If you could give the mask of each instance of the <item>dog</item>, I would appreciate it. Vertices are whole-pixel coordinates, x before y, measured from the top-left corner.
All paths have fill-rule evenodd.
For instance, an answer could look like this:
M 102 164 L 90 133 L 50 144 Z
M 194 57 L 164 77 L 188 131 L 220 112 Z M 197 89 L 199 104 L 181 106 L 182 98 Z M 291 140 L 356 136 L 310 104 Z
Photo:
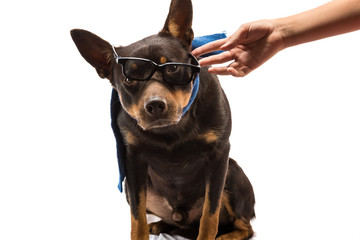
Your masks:
M 127 46 L 115 47 L 99 37 L 85 30 L 75 29 L 71 31 L 71 35 L 80 53 L 96 70 L 100 77 L 108 79 L 117 95 L 123 109 L 115 118 L 124 142 L 125 191 L 131 211 L 131 240 L 149 240 L 149 233 L 156 234 L 164 233 L 177 234 L 191 239 L 204 240 L 216 239 L 220 240 L 241 239 L 250 239 L 254 234 L 250 222 L 255 216 L 254 206 L 255 200 L 252 186 L 246 175 L 233 159 L 229 158 L 231 124 L 231 114 L 229 104 L 216 76 L 208 73 L 207 68 L 200 68 L 196 58 L 190 54 L 191 44 L 194 36 L 192 28 L 192 0 L 172 0 L 164 27 L 159 33 Z M 148 224 L 146 217 L 147 212 L 162 218 L 159 222 Z

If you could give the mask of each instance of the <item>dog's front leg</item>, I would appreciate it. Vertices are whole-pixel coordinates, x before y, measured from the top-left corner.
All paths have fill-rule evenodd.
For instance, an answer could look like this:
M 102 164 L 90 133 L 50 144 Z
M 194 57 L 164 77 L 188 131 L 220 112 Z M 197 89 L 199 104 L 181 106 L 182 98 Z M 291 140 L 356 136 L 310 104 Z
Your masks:
M 146 218 L 146 202 L 147 180 L 147 164 L 136 156 L 136 154 L 131 154 L 131 151 L 128 151 L 126 164 L 127 192 L 129 196 L 129 200 L 131 211 L 131 240 L 149 240 L 149 233 L 148 226 Z
M 199 234 L 196 240 L 214 240 L 216 236 L 218 231 L 219 219 L 219 215 L 221 204 L 220 202 L 222 197 L 225 181 L 226 174 L 228 166 L 228 151 L 223 151 L 227 153 L 220 157 L 215 154 L 209 161 L 209 168 L 207 173 L 206 182 L 206 190 L 205 199 L 204 203 L 202 216 L 200 221 Z

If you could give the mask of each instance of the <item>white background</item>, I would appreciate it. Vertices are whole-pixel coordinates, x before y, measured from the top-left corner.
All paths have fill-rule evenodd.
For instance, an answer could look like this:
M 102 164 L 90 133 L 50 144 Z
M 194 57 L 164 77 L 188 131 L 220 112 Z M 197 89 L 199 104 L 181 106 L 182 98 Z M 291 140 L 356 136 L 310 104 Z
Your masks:
M 118 171 L 114 139 L 110 125 L 110 113 L 109 108 L 111 88 L 107 81 L 99 78 L 93 68 L 81 57 L 71 39 L 69 32 L 72 28 L 82 28 L 93 32 L 115 45 L 125 45 L 157 32 L 163 27 L 170 1 L 119 0 L 21 1 L 3 1 L 0 5 L 0 196 L 0 239 L 8 240 L 33 239 L 45 240 L 70 239 L 129 239 L 130 223 L 129 209 L 124 196 L 117 191 Z M 360 74 L 359 55 L 360 31 L 287 49 L 283 51 L 245 78 L 220 77 L 232 107 L 233 123 L 231 156 L 241 165 L 252 182 L 256 196 L 256 218 L 252 223 L 258 239 L 328 239 L 360 239 L 360 173 Z M 227 30 L 231 34 L 243 23 L 260 19 L 283 17 L 315 7 L 325 2 L 324 0 L 253 0 L 249 1 L 231 0 L 214 1 L 195 0 L 193 28 L 196 36 Z

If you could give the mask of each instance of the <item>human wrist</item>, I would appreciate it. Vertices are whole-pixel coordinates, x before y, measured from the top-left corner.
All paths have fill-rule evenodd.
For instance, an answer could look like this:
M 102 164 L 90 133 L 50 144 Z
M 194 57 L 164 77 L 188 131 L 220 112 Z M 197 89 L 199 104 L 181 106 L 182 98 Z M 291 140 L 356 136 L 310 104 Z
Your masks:
M 281 46 L 283 50 L 284 49 L 293 46 L 297 45 L 296 40 L 296 35 L 297 35 L 296 31 L 294 27 L 295 25 L 293 21 L 287 17 L 288 18 L 284 18 L 274 19 L 273 21 L 276 31 L 278 31 L 279 35 L 281 36 L 282 44 Z

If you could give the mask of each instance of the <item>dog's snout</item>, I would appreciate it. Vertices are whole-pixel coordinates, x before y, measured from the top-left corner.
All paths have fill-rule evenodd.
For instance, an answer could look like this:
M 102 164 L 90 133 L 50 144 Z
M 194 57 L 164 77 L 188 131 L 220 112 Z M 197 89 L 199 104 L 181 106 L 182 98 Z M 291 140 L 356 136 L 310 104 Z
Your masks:
M 145 102 L 145 106 L 144 106 L 147 113 L 154 117 L 159 117 L 166 111 L 167 105 L 165 99 L 155 98 L 151 99 L 149 99 L 149 100 Z

